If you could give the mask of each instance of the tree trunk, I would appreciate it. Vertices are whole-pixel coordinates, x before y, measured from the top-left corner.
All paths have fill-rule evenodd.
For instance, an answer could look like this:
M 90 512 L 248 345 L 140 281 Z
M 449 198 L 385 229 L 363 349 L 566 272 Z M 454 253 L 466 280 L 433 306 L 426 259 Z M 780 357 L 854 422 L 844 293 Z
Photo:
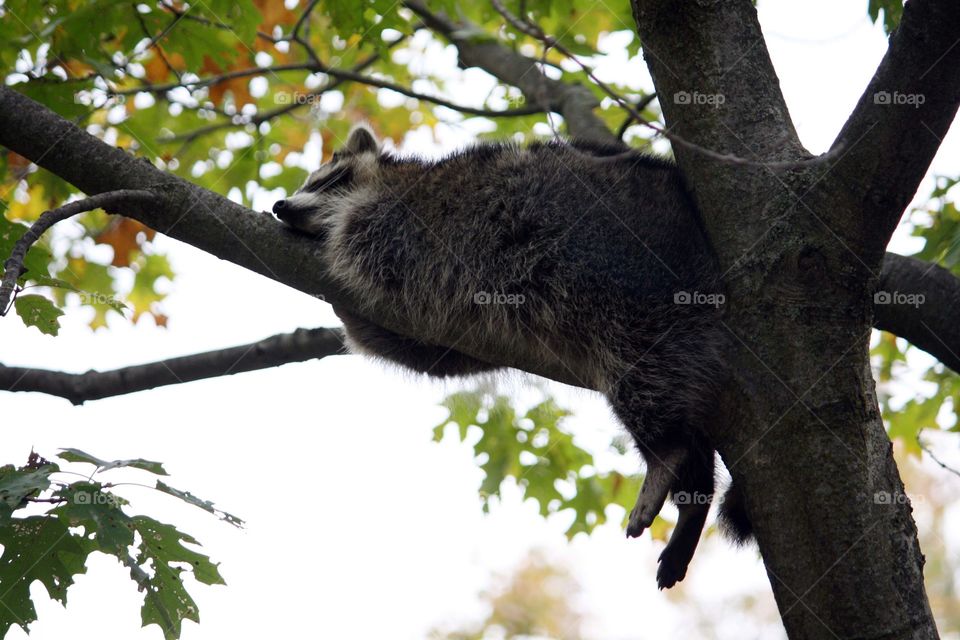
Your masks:
M 875 101 L 867 93 L 845 130 L 865 129 L 857 140 L 842 139 L 830 161 L 817 162 L 800 145 L 781 94 L 751 1 L 677 3 L 670 0 L 633 0 L 634 13 L 667 123 L 675 134 L 710 149 L 755 159 L 757 163 L 718 165 L 705 155 L 675 144 L 676 156 L 694 193 L 723 270 L 727 291 L 724 321 L 732 340 L 731 372 L 712 433 L 721 456 L 742 492 L 788 636 L 793 640 L 812 638 L 936 638 L 937 632 L 923 585 L 923 561 L 911 512 L 880 415 L 869 362 L 869 339 L 884 247 L 920 178 L 914 166 L 895 175 L 910 176 L 881 198 L 868 196 L 872 179 L 887 188 L 886 176 L 863 173 L 853 189 L 847 182 L 844 154 L 876 153 L 877 139 L 897 145 L 904 133 L 891 123 L 856 124 L 875 111 Z M 909 63 L 936 69 L 921 87 L 939 103 L 927 114 L 913 114 L 946 130 L 956 111 L 957 69 L 938 68 L 933 60 L 946 54 L 956 38 L 938 26 L 924 45 L 932 50 Z M 916 28 L 933 17 L 956 28 L 958 11 L 930 2 L 911 0 L 899 31 L 891 40 L 891 51 L 902 57 Z M 905 145 L 900 163 L 928 164 L 939 142 Z M 797 161 L 795 169 L 779 172 L 762 163 Z M 873 162 L 879 173 L 890 173 L 891 163 Z M 887 85 L 875 78 L 872 91 Z

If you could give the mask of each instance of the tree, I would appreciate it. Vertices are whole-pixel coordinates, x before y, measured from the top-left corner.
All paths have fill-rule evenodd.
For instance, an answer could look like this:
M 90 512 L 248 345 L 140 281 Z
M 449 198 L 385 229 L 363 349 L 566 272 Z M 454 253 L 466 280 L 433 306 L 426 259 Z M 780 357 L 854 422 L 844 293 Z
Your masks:
M 560 115 L 567 134 L 603 142 L 643 127 L 667 137 L 702 213 L 728 287 L 724 323 L 732 338 L 731 369 L 711 436 L 744 497 L 787 633 L 791 638 L 850 637 L 926 638 L 938 635 L 923 586 L 923 556 L 880 411 L 869 361 L 869 337 L 873 326 L 895 334 L 960 371 L 960 330 L 948 312 L 960 298 L 960 284 L 948 268 L 884 251 L 960 105 L 960 5 L 941 0 L 871 1 L 869 10 L 892 30 L 886 55 L 829 152 L 815 158 L 799 144 L 751 2 L 700 3 L 641 0 L 607 6 L 578 2 L 459 3 L 435 2 L 308 3 L 296 12 L 269 0 L 188 4 L 162 1 L 147 5 L 8 2 L 5 6 L 3 61 L 17 66 L 0 95 L 0 141 L 8 150 L 6 169 L 40 210 L 60 203 L 77 189 L 97 199 L 49 214 L 37 230 L 63 216 L 100 206 L 143 224 L 105 222 L 102 215 L 85 218 L 87 234 L 115 247 L 113 266 L 137 266 L 137 282 L 128 299 L 137 313 L 164 319 L 153 283 L 164 270 L 163 259 L 149 251 L 149 229 L 178 239 L 290 286 L 352 309 L 358 302 L 319 267 L 316 242 L 288 233 L 278 222 L 209 190 L 226 186 L 214 152 L 229 151 L 240 158 L 229 180 L 249 202 L 245 178 L 290 191 L 303 174 L 271 164 L 302 145 L 306 128 L 291 116 L 339 90 L 347 117 L 329 122 L 328 136 L 340 136 L 353 116 L 369 116 L 387 136 L 405 130 L 410 120 L 434 122 L 434 106 L 497 120 L 497 135 L 531 131 L 546 113 Z M 231 372 L 215 352 L 164 365 L 82 376 L 4 368 L 0 376 L 12 388 L 59 394 L 75 402 Z M 390 56 L 391 49 L 421 29 L 455 46 L 461 65 L 483 69 L 500 81 L 488 105 L 464 105 L 448 99 Z M 601 82 L 576 56 L 591 55 L 600 30 L 628 29 L 636 32 L 656 89 L 665 124 L 658 126 L 650 97 Z M 79 289 L 103 317 L 114 302 L 107 269 L 73 255 L 56 275 L 48 272 L 49 255 L 30 252 L 24 273 L 15 262 L 8 270 L 6 294 L 14 294 L 13 283 Z M 375 308 L 372 320 L 394 332 L 580 387 L 564 368 L 545 367 L 472 335 L 429 335 L 390 308 Z M 239 348 L 256 353 L 245 369 L 336 353 L 340 347 L 322 330 Z M 55 332 L 58 309 L 42 295 L 17 298 L 17 313 L 43 330 Z M 944 205 L 929 234 L 925 259 L 956 265 L 937 248 L 956 218 Z M 418 101 L 382 112 L 371 87 Z M 114 140 L 151 160 L 146 162 L 104 140 Z M 8 250 L 23 228 L 4 230 Z

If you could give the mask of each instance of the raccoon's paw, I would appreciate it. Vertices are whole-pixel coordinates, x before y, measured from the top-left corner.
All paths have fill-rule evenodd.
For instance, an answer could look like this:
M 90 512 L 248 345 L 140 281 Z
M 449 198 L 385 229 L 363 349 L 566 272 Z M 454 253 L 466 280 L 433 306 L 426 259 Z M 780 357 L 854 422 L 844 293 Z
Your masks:
M 640 536 L 651 524 L 662 508 L 668 492 L 664 491 L 662 497 L 649 495 L 645 496 L 642 491 L 638 498 L 636 504 L 631 512 L 626 532 L 627 537 L 635 538 Z
M 649 527 L 662 508 L 667 498 L 671 486 L 676 480 L 679 468 L 687 458 L 687 452 L 683 449 L 675 449 L 660 457 L 652 456 L 648 461 L 648 466 L 646 475 L 635 505 L 630 516 L 627 529 L 627 537 L 639 537 L 645 529 Z
M 658 560 L 659 564 L 657 575 L 657 582 L 659 590 L 668 589 L 684 579 L 689 565 L 689 557 L 685 558 L 675 550 L 671 550 L 669 546 L 663 552 Z

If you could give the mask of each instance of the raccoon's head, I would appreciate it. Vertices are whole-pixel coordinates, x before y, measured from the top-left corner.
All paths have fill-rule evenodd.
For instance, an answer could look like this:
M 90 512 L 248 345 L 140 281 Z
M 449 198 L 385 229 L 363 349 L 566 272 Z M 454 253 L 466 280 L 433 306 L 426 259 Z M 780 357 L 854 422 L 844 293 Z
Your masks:
M 344 148 L 334 153 L 330 161 L 322 165 L 308 177 L 304 184 L 291 196 L 274 204 L 273 213 L 282 221 L 307 233 L 320 234 L 328 222 L 347 206 L 370 196 L 373 187 L 377 184 L 378 156 L 380 152 L 380 145 L 372 131 L 364 125 L 358 125 L 351 130 Z

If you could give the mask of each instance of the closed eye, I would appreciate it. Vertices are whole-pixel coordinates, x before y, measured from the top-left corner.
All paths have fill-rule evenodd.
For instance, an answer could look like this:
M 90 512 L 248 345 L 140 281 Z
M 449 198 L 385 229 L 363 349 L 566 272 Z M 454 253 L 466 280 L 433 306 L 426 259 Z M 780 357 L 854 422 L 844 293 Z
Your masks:
M 316 193 L 325 190 L 337 187 L 344 187 L 352 181 L 353 175 L 352 168 L 348 166 L 335 170 L 330 174 L 307 185 L 302 191 L 309 193 Z

